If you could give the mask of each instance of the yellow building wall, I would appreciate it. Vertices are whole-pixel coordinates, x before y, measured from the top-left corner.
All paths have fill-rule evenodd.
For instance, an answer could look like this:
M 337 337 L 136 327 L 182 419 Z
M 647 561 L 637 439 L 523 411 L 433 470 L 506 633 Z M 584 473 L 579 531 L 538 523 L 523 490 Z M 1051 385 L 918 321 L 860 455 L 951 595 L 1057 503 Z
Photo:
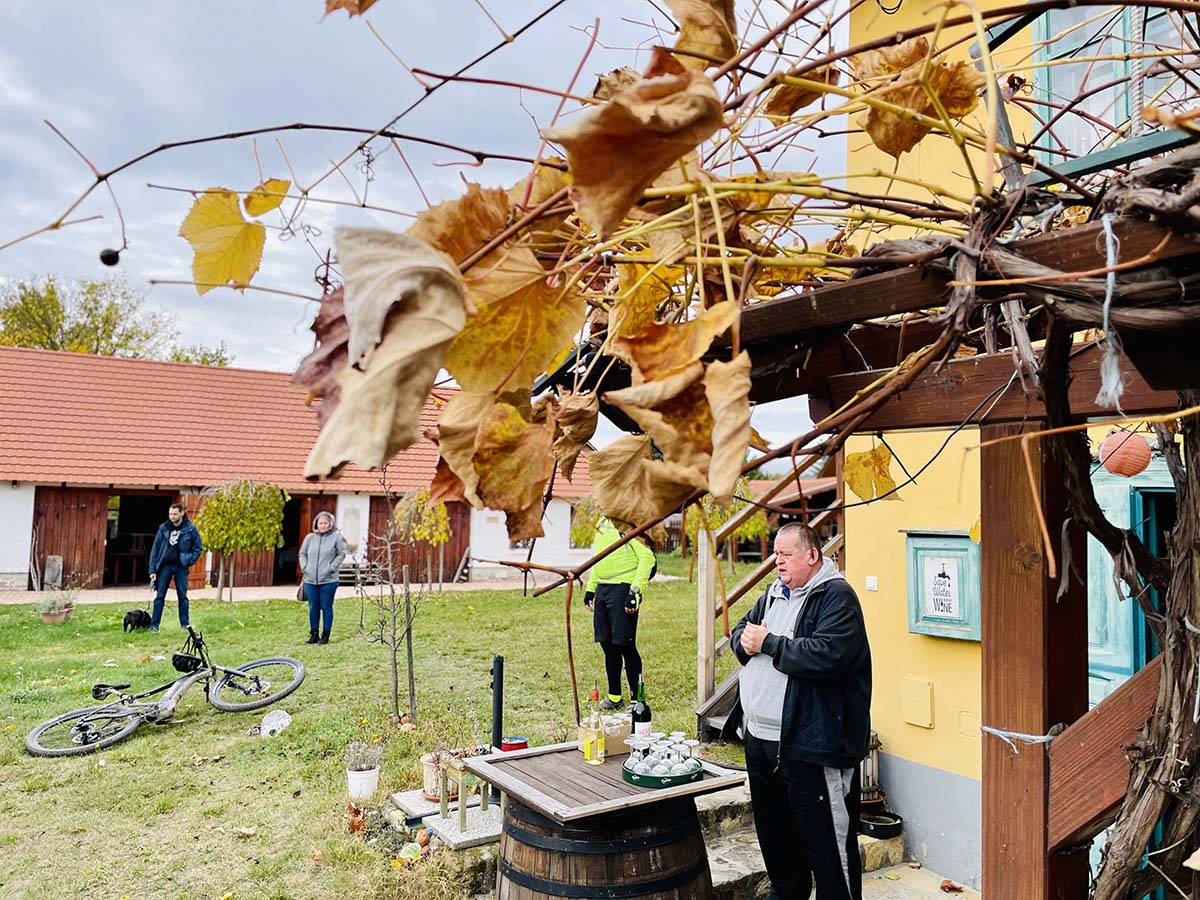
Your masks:
M 970 529 L 979 516 L 979 451 L 963 452 L 979 443 L 978 430 L 965 430 L 957 435 L 916 482 L 900 489 L 897 501 L 885 500 L 845 510 L 847 578 L 861 599 L 873 658 L 872 727 L 878 732 L 885 753 L 974 779 L 981 779 L 981 654 L 977 642 L 908 633 L 906 550 L 904 529 Z M 887 435 L 888 443 L 909 472 L 915 472 L 937 452 L 947 432 L 912 432 Z M 932 683 L 932 728 L 907 723 L 902 699 L 907 677 Z M 846 443 L 847 454 L 871 449 L 876 438 L 855 435 Z M 894 459 L 891 472 L 899 484 L 904 472 Z M 878 591 L 866 590 L 867 576 L 878 578 Z M 920 687 L 908 681 L 909 691 Z M 848 501 L 857 499 L 847 491 Z
M 983 151 L 968 147 L 969 167 L 962 151 L 948 135 L 934 130 L 898 159 L 876 148 L 864 131 L 854 131 L 847 138 L 847 173 L 862 176 L 848 179 L 848 188 L 868 193 L 927 200 L 935 199 L 925 187 L 865 175 L 876 169 L 928 184 L 969 201 L 975 192 L 970 172 L 982 180 L 985 172 Z M 945 9 L 944 5 L 907 0 L 894 15 L 885 14 L 876 3 L 857 4 L 850 17 L 850 47 L 923 25 L 936 23 Z M 1033 43 L 1029 28 L 1012 37 L 992 57 L 1002 87 L 1011 73 L 1032 80 Z M 970 47 L 977 39 L 974 27 L 961 26 L 944 30 L 936 39 L 936 48 L 952 47 L 946 55 L 937 58 L 950 62 L 970 59 Z M 1021 140 L 1030 137 L 1031 117 L 1012 104 L 1006 104 L 1013 132 Z M 912 229 L 875 225 L 867 244 L 910 236 Z M 985 134 L 987 114 L 986 94 L 982 94 L 976 111 L 962 121 Z M 951 7 L 948 18 L 956 18 L 970 12 L 966 6 Z M 999 0 L 985 0 L 978 5 L 984 10 L 1007 5 Z M 964 209 L 964 203 L 941 196 L 940 200 L 952 208 Z M 1003 184 L 998 171 L 992 185 Z M 852 115 L 850 125 L 855 128 L 858 115 Z M 926 37 L 934 44 L 932 33 Z

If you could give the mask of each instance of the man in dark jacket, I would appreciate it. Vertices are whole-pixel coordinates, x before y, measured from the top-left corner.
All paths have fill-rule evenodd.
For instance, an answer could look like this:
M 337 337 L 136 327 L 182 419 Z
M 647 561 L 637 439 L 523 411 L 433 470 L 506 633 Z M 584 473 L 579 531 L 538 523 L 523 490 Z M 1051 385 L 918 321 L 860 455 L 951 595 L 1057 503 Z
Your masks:
M 738 685 L 755 828 L 772 887 L 768 900 L 807 900 L 815 878 L 817 900 L 860 900 L 862 890 L 857 835 L 860 782 L 858 765 L 867 752 L 871 690 L 871 657 L 859 600 L 832 560 L 821 557 L 819 536 L 809 527 L 790 523 L 779 530 L 774 543 L 778 578 L 732 632 L 730 643 L 743 667 Z
M 150 556 L 149 564 L 151 585 L 157 589 L 151 617 L 151 632 L 158 632 L 162 615 L 166 592 L 171 581 L 174 580 L 178 602 L 178 614 L 181 627 L 189 627 L 189 604 L 187 595 L 189 567 L 199 559 L 203 550 L 199 529 L 189 520 L 181 503 L 173 503 L 170 507 L 167 521 L 161 524 L 156 534 Z

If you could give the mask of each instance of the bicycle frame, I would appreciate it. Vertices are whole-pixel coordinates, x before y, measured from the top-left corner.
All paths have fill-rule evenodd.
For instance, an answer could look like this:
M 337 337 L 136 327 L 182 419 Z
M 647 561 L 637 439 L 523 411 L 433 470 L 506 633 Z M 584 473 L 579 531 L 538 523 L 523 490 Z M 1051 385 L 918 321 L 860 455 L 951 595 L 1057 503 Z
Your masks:
M 110 688 L 98 697 L 94 686 L 93 695 L 98 699 L 115 693 L 119 699 L 107 705 L 115 708 L 122 706 L 132 709 L 145 721 L 155 723 L 170 719 L 175 713 L 184 694 L 199 681 L 206 681 L 206 700 L 208 696 L 208 682 L 224 674 L 232 674 L 253 678 L 254 676 L 240 670 L 211 663 L 202 635 L 188 626 L 189 637 L 183 652 L 194 649 L 204 664 L 195 671 L 182 675 L 173 681 L 141 693 L 130 694 Z M 151 703 L 140 702 L 145 698 L 150 697 L 163 692 L 163 698 Z

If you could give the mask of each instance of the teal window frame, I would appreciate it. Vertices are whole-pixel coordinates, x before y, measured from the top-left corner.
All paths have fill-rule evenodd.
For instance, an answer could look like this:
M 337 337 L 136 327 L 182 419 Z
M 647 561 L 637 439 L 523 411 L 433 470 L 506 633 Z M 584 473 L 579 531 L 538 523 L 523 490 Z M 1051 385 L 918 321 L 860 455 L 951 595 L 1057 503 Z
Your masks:
M 942 530 L 906 531 L 906 554 L 908 629 L 910 633 L 972 641 L 981 641 L 981 570 L 980 547 L 972 540 L 967 532 Z M 928 614 L 924 602 L 926 594 L 923 576 L 926 559 L 952 560 L 954 572 L 951 576 L 957 583 L 959 615 L 954 617 Z
M 1106 10 L 1120 17 L 1120 28 L 1110 33 L 1081 37 L 1073 34 L 1053 43 L 1047 43 L 1067 26 L 1053 22 L 1056 13 L 1086 11 L 1089 19 L 1106 11 L 1105 7 L 1075 7 L 1068 10 L 1048 10 L 1032 22 L 1033 37 L 1039 46 L 1034 55 L 1035 63 L 1064 59 L 1076 54 L 1083 57 L 1131 52 L 1135 41 L 1140 42 L 1152 31 L 1152 21 L 1167 18 L 1167 10 L 1146 9 L 1142 36 L 1133 36 L 1135 21 L 1134 10 L 1127 6 L 1115 4 Z M 1067 145 L 1067 150 L 1080 156 L 1099 154 L 1122 142 L 1163 129 L 1144 123 L 1138 113 L 1146 98 L 1145 82 L 1139 86 L 1134 85 L 1132 79 L 1138 69 L 1132 59 L 1112 60 L 1113 80 L 1121 80 L 1104 95 L 1111 98 L 1111 111 L 1107 118 L 1122 129 L 1120 133 L 1101 138 L 1097 144 L 1089 147 Z M 1034 71 L 1034 94 L 1040 101 L 1061 102 L 1054 92 L 1054 75 L 1067 67 L 1038 67 Z M 1044 135 L 1045 147 L 1037 150 L 1038 161 L 1060 169 L 1065 160 L 1054 148 L 1050 135 Z M 1050 107 L 1038 105 L 1038 113 L 1046 119 L 1057 112 Z

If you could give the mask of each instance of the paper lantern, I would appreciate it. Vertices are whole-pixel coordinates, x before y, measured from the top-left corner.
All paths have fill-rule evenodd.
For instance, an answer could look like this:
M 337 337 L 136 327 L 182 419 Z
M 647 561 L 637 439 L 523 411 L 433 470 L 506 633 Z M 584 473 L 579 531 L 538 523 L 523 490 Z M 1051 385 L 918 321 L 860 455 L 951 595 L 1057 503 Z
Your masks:
M 1136 476 L 1145 470 L 1151 461 L 1152 451 L 1148 442 L 1141 434 L 1123 431 L 1113 431 L 1105 440 L 1101 446 L 1099 454 L 1099 460 L 1106 470 L 1113 474 L 1128 477 Z

